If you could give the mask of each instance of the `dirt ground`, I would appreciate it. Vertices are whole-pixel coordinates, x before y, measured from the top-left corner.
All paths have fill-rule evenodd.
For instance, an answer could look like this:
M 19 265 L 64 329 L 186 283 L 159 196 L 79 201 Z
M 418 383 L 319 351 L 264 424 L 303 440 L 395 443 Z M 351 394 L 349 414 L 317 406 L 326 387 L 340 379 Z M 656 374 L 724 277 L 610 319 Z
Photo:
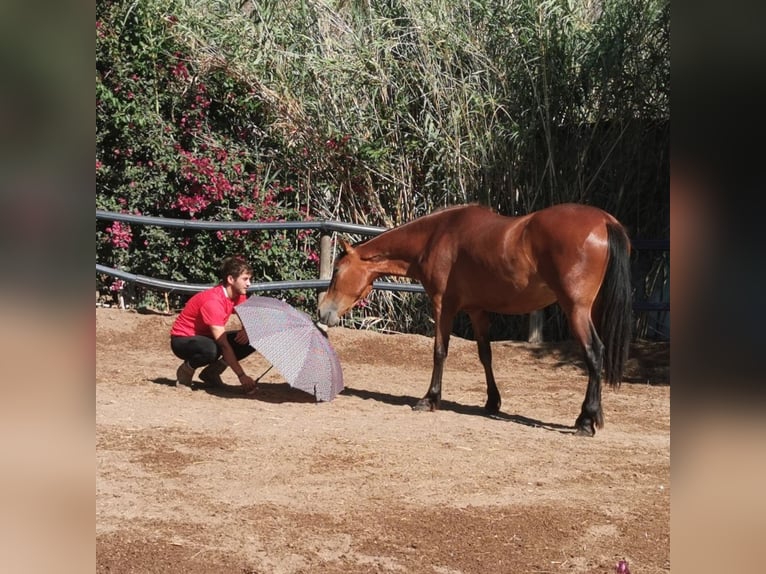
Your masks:
M 445 369 L 442 408 L 434 413 L 419 413 L 410 408 L 426 392 L 431 369 L 431 338 L 413 335 L 390 335 L 340 328 L 330 329 L 329 338 L 341 358 L 346 390 L 326 404 L 288 386 L 275 369 L 265 375 L 254 397 L 236 393 L 236 377 L 229 371 L 223 375 L 231 391 L 172 386 L 178 361 L 169 350 L 168 333 L 174 317 L 101 307 L 96 311 L 97 569 L 99 573 L 235 574 L 366 573 L 490 574 L 495 573 L 614 573 L 617 561 L 626 559 L 632 574 L 670 572 L 670 418 L 669 345 L 643 342 L 633 347 L 626 380 L 618 390 L 603 389 L 605 427 L 592 438 L 574 437 L 572 427 L 583 399 L 587 379 L 572 344 L 492 343 L 495 372 L 503 403 L 499 417 L 484 417 L 485 383 L 473 342 L 453 337 Z M 256 353 L 242 362 L 249 374 L 258 376 L 269 364 Z

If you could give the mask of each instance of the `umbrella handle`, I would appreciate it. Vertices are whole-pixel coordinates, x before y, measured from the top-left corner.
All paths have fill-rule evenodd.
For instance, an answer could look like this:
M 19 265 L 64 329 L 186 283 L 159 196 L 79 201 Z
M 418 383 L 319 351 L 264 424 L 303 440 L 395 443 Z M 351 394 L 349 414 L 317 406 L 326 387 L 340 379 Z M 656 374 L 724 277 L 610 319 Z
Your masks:
M 255 380 L 256 383 L 260 382 L 260 379 L 266 374 L 273 368 L 273 365 L 272 365 L 265 371 L 256 379 Z

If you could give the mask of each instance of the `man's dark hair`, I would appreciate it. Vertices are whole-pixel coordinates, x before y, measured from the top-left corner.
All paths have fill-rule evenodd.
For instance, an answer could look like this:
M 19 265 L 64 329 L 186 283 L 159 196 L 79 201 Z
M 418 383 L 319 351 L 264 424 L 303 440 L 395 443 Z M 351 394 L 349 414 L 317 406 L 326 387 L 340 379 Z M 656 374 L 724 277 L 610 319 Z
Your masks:
M 245 259 L 239 256 L 232 256 L 224 259 L 221 266 L 219 276 L 222 283 L 226 282 L 227 277 L 231 275 L 235 278 L 239 277 L 242 273 L 248 273 L 252 274 L 252 267 Z

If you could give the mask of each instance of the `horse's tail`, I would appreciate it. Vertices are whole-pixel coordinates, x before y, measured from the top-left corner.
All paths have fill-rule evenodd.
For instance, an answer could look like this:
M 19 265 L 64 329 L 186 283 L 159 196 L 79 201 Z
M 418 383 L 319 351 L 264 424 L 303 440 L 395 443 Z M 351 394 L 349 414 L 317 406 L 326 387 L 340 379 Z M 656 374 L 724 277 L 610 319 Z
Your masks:
M 630 241 L 624 229 L 617 224 L 607 223 L 609 257 L 605 275 L 600 292 L 600 336 L 604 346 L 604 368 L 605 380 L 613 387 L 620 386 L 632 336 L 632 306 L 630 268 Z

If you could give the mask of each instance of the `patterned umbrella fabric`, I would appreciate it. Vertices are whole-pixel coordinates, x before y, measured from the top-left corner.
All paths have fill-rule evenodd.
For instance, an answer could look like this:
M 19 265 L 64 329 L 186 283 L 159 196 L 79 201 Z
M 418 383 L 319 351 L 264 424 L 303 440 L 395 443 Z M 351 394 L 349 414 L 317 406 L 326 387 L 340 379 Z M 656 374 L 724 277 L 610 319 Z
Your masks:
M 343 375 L 339 360 L 325 333 L 311 321 L 309 316 L 278 299 L 259 296 L 252 296 L 246 301 L 234 308 L 248 336 L 250 344 L 276 367 L 292 387 L 314 395 L 317 401 L 331 401 L 343 388 Z

